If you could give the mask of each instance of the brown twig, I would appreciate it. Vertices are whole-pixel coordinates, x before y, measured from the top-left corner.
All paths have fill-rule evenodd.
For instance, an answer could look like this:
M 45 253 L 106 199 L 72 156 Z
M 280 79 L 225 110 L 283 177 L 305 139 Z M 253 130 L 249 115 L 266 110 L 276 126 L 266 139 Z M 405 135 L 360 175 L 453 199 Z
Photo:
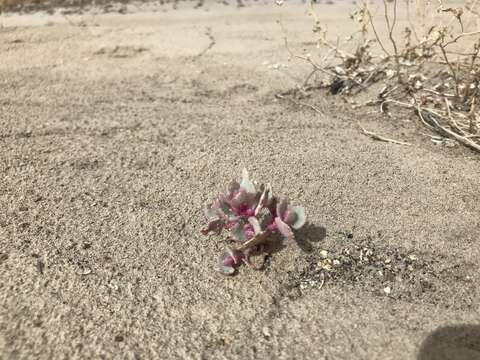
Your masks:
M 259 233 L 249 240 L 248 240 L 238 247 L 235 249 L 238 251 L 244 251 L 258 245 L 268 242 L 268 238 L 271 234 L 271 232 L 269 231 L 264 231 L 260 233 Z
M 439 7 L 439 11 L 452 13 L 454 17 L 446 26 L 434 25 L 424 28 L 423 34 L 419 34 L 409 18 L 410 28 L 405 29 L 405 43 L 399 42 L 396 35 L 398 24 L 398 0 L 383 0 L 383 12 L 386 28 L 385 41 L 381 39 L 372 14 L 368 8 L 366 0 L 362 0 L 362 8 L 355 13 L 355 19 L 360 25 L 361 41 L 352 55 L 340 48 L 338 37 L 336 43 L 327 40 L 327 34 L 310 0 L 311 12 L 315 22 L 314 32 L 321 34 L 316 45 L 327 51 L 327 56 L 333 53 L 332 59 L 341 59 L 332 65 L 326 65 L 318 58 L 303 54 L 296 54 L 290 49 L 285 35 L 285 45 L 291 57 L 305 61 L 313 67 L 304 82 L 294 92 L 308 94 L 307 85 L 315 74 L 326 74 L 332 82 L 331 94 L 342 93 L 342 98 L 354 108 L 363 106 L 380 104 L 380 112 L 386 112 L 388 103 L 415 110 L 424 126 L 429 128 L 442 136 L 451 138 L 475 150 L 480 148 L 480 135 L 478 129 L 480 118 L 476 110 L 477 97 L 480 97 L 480 71 L 477 66 L 480 55 L 480 40 L 476 40 L 474 47 L 460 48 L 462 39 L 479 35 L 480 31 L 471 31 L 462 17 L 463 12 L 459 9 Z M 382 89 L 375 99 L 357 101 L 351 99 L 358 91 L 370 88 L 374 84 L 382 85 Z M 295 97 L 286 97 L 284 92 L 276 97 L 286 99 L 298 106 L 307 106 L 318 113 L 322 113 L 320 109 L 308 103 L 297 101 Z M 405 145 L 410 144 L 384 137 L 362 128 L 363 133 L 375 139 Z M 320 79 L 321 88 L 327 88 L 329 84 Z M 425 72 L 427 65 L 439 72 Z M 404 101 L 410 96 L 415 100 L 411 104 Z M 377 48 L 377 54 L 372 50 L 373 42 Z M 357 32 L 349 41 L 358 37 Z M 413 33 L 417 41 L 411 39 Z M 456 27 L 455 21 L 461 25 Z M 475 5 L 480 0 L 474 0 Z
M 462 32 L 462 33 L 458 35 L 454 38 L 448 42 L 444 44 L 445 47 L 452 44 L 457 42 L 461 38 L 475 35 L 480 34 L 480 30 L 478 31 L 476 31 L 465 33 Z
M 384 137 L 372 132 L 365 129 L 359 124 L 359 126 L 363 133 L 364 134 L 374 139 L 379 141 L 392 143 L 400 145 L 404 145 L 411 146 L 412 144 L 405 142 L 400 141 L 389 138 Z
M 454 139 L 466 146 L 476 151 L 480 152 L 480 145 L 472 141 L 468 138 L 464 136 L 459 135 L 452 131 L 442 126 L 435 118 L 431 112 L 420 108 L 418 113 L 424 122 L 430 123 L 436 131 L 443 135 Z M 425 119 L 425 115 L 427 115 L 428 120 Z
M 390 23 L 389 13 L 388 12 L 388 8 L 386 0 L 383 0 L 384 8 L 384 13 L 385 19 L 387 26 L 390 40 L 392 44 L 394 51 L 394 58 L 396 66 L 396 75 L 399 83 L 403 85 L 403 79 L 401 73 L 401 67 L 399 58 L 399 54 L 397 44 L 393 36 L 393 32 L 396 24 L 397 16 L 397 0 L 394 0 L 393 9 L 393 16 L 392 23 Z
M 455 83 L 455 90 L 456 96 L 459 96 L 459 89 L 458 78 L 457 73 L 449 59 L 446 53 L 445 49 L 445 45 L 443 43 L 439 43 L 438 46 L 448 67 L 449 67 L 450 71 Z
M 302 106 L 307 107 L 322 115 L 324 115 L 324 113 L 319 109 L 313 105 L 295 100 L 290 97 L 286 97 L 281 94 L 276 94 L 275 97 L 277 97 L 279 99 L 285 99 L 293 103 L 298 106 Z
M 461 129 L 460 129 L 458 125 L 452 116 L 452 114 L 450 110 L 450 103 L 446 97 L 444 97 L 446 111 L 450 122 L 450 126 L 459 132 L 463 137 L 465 134 L 465 132 Z
M 472 100 L 470 110 L 468 115 L 469 117 L 469 132 L 475 135 L 478 130 L 478 127 L 476 123 L 476 119 L 475 110 L 476 106 L 475 97 L 473 97 Z
M 380 38 L 375 27 L 371 13 L 369 9 L 365 0 L 362 0 L 362 3 L 365 10 L 368 16 L 370 25 L 371 25 L 373 32 L 378 43 L 385 54 L 389 57 L 391 56 L 389 52 L 388 52 L 380 39 Z
M 420 39 L 416 30 L 416 28 L 411 19 L 410 8 L 410 1 L 408 0 L 406 0 L 406 6 L 407 16 L 407 20 L 414 35 L 417 42 L 418 44 L 420 41 Z

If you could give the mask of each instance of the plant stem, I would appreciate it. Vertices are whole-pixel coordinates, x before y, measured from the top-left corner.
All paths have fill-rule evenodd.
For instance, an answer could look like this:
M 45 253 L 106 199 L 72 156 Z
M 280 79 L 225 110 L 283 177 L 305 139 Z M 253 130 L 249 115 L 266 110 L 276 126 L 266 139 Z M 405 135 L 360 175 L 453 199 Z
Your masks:
M 269 230 L 265 230 L 265 231 L 261 233 L 256 235 L 252 238 L 244 243 L 235 250 L 242 251 L 246 250 L 252 247 L 266 242 L 267 238 L 273 233 Z

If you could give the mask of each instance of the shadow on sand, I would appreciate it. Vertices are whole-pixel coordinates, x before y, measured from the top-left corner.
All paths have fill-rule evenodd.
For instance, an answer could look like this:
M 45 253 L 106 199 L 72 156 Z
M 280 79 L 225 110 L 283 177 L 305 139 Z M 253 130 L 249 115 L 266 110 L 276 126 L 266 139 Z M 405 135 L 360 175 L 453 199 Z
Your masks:
M 308 253 L 312 252 L 313 248 L 312 244 L 322 241 L 326 236 L 326 229 L 323 227 L 308 223 L 302 227 L 302 228 L 295 232 L 295 242 L 304 252 Z M 262 265 L 257 266 L 257 270 L 264 270 L 268 266 L 270 257 L 283 249 L 287 246 L 280 235 L 277 234 L 275 238 L 263 247 L 257 252 L 252 252 L 253 257 L 260 255 L 263 255 Z
M 296 232 L 295 236 L 295 240 L 298 246 L 305 252 L 312 252 L 313 248 L 312 244 L 322 241 L 326 236 L 326 228 L 312 224 L 308 223 Z
M 459 325 L 457 326 L 450 326 L 442 327 L 429 334 L 422 344 L 418 354 L 417 360 L 480 360 L 480 325 Z

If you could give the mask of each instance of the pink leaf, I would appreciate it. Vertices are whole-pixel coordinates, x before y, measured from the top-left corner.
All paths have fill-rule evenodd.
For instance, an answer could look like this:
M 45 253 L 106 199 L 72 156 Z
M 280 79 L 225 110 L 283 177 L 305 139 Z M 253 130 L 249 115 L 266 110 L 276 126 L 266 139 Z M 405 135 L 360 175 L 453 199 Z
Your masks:
M 275 223 L 277 227 L 277 228 L 282 235 L 289 240 L 293 240 L 294 238 L 294 234 L 292 230 L 289 226 L 289 225 L 284 222 L 278 217 L 275 218 Z
M 249 217 L 248 220 L 248 221 L 252 227 L 255 234 L 257 234 L 261 233 L 261 229 L 260 224 L 257 218 L 253 217 Z
M 276 212 L 276 216 L 283 218 L 284 213 L 287 211 L 289 202 L 288 203 L 288 199 L 284 199 L 280 200 L 281 201 L 277 203 Z

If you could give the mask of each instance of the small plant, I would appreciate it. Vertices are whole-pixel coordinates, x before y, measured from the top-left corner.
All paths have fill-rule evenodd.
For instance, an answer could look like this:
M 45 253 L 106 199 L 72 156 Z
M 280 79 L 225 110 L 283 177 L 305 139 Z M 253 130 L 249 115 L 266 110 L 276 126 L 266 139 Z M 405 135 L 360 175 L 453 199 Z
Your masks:
M 480 153 L 480 114 L 479 110 L 480 96 L 480 3 L 476 0 L 468 0 L 458 3 L 459 7 L 450 7 L 442 0 L 436 2 L 420 0 L 415 2 L 415 17 L 411 19 L 410 8 L 411 0 L 383 0 L 379 2 L 358 1 L 360 6 L 350 17 L 358 26 L 357 31 L 343 40 L 339 37 L 333 42 L 327 31 L 327 27 L 314 10 L 314 0 L 310 0 L 315 46 L 311 53 L 295 54 L 288 45 L 287 36 L 284 36 L 285 45 L 290 57 L 300 59 L 309 64 L 312 69 L 303 83 L 276 96 L 281 99 L 285 98 L 298 105 L 308 107 L 319 112 L 315 106 L 301 100 L 312 96 L 315 90 L 322 88 L 329 90 L 330 94 L 339 96 L 354 109 L 375 105 L 379 112 L 390 118 L 400 120 L 399 111 L 389 111 L 393 107 L 406 109 L 431 133 L 425 134 L 435 143 L 446 143 L 447 139 L 456 141 Z M 410 144 L 380 136 L 359 126 L 364 134 L 377 140 L 406 145 Z M 370 10 L 371 5 L 384 4 L 380 12 Z M 365 95 L 369 97 L 365 102 Z
M 243 264 L 251 265 L 250 256 L 255 253 L 263 252 L 267 244 L 274 241 L 276 235 L 280 235 L 286 241 L 294 240 L 294 230 L 301 228 L 307 222 L 304 207 L 290 206 L 288 199 L 280 199 L 273 195 L 270 185 L 261 185 L 256 187 L 249 177 L 248 172 L 244 168 L 241 182 L 232 181 L 228 186 L 227 191 L 219 194 L 212 204 L 206 207 L 205 214 L 209 225 L 201 231 L 205 236 L 211 232 L 219 234 L 224 230 L 229 231 L 229 239 L 233 241 L 235 246 L 227 249 L 220 259 L 220 272 L 226 275 L 233 275 L 238 267 Z

